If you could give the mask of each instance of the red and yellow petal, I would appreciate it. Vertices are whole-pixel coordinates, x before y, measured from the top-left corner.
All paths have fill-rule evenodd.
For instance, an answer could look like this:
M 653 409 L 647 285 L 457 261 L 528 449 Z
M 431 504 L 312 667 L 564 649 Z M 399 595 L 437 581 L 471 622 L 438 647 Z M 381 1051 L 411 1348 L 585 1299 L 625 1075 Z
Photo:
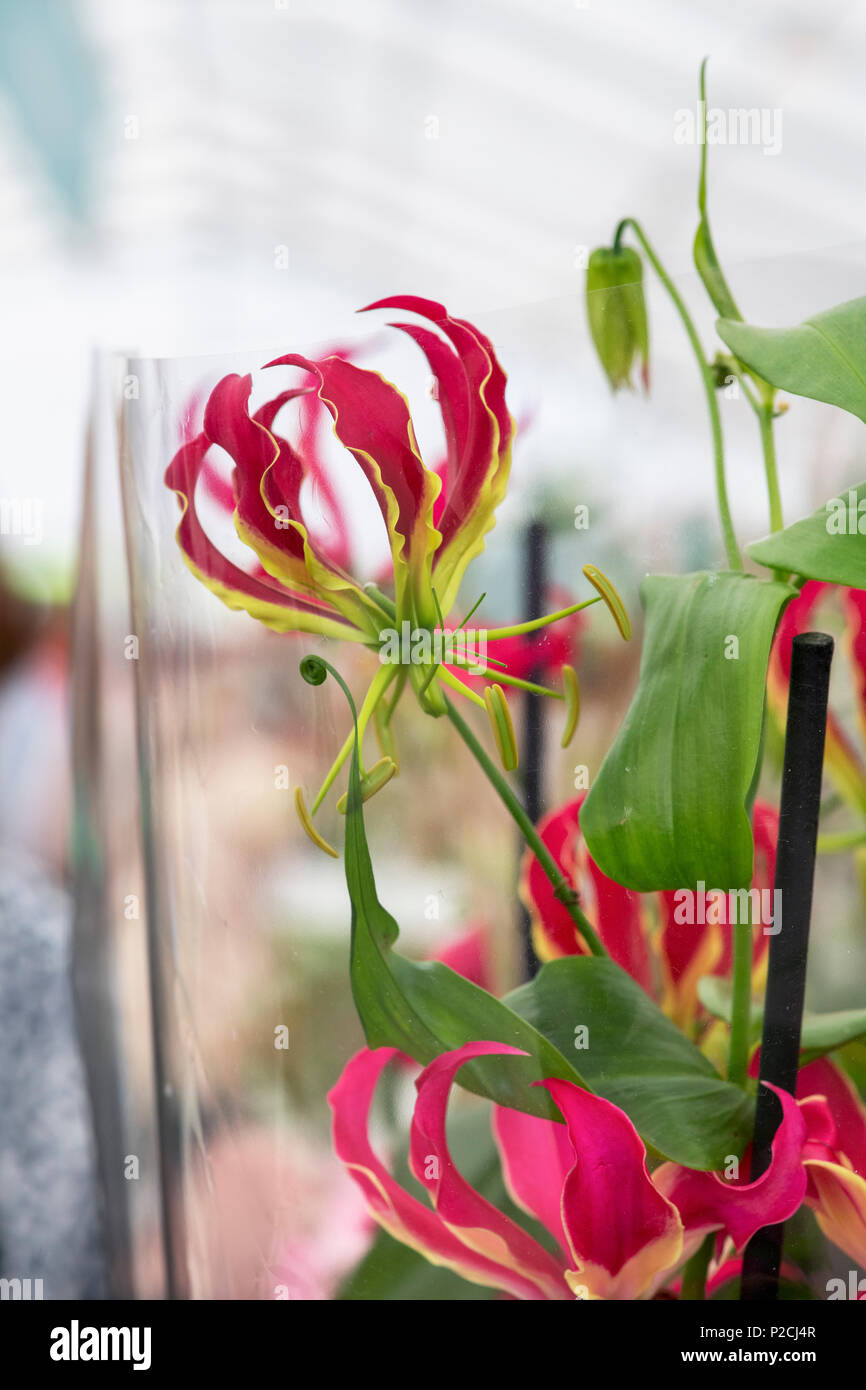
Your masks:
M 315 376 L 318 397 L 333 416 L 335 436 L 357 460 L 373 491 L 387 529 L 392 552 L 398 605 L 410 578 L 418 623 L 433 624 L 437 615 L 428 589 L 431 558 L 441 538 L 432 521 L 434 501 L 441 484 L 436 474 L 426 468 L 420 456 L 406 398 L 380 374 L 334 356 L 315 361 L 297 354 L 287 354 L 267 364 L 297 366 Z
M 393 325 L 409 335 L 422 349 L 435 376 L 448 453 L 446 502 L 439 523 L 441 541 L 434 559 L 434 580 L 444 613 L 454 604 L 466 566 L 484 549 L 485 537 L 495 522 L 495 512 L 506 492 L 515 426 L 505 401 L 505 377 L 489 339 L 473 324 L 451 317 L 443 305 L 417 296 L 393 296 L 368 305 L 367 309 L 394 308 L 414 313 L 434 324 L 450 345 L 443 338 L 418 325 L 399 323 Z
M 703 975 L 716 973 L 724 948 L 722 929 L 717 923 L 699 924 L 678 921 L 676 895 L 673 890 L 658 893 L 661 925 L 657 940 L 662 977 L 662 1006 L 665 1013 L 685 1032 L 691 1028 L 698 1010 L 698 983 Z
M 845 589 L 843 593 L 843 604 L 846 620 L 846 635 L 848 650 L 854 674 L 857 697 L 859 720 L 862 732 L 866 735 L 866 591 L 855 589 Z
M 770 1166 L 753 1182 L 727 1182 L 717 1174 L 686 1169 L 672 1163 L 663 1164 L 653 1175 L 655 1186 L 678 1208 L 685 1230 L 692 1241 L 712 1230 L 723 1229 L 732 1239 L 739 1252 L 759 1228 L 787 1220 L 802 1205 L 806 1192 L 806 1175 L 802 1159 L 807 1130 L 805 1119 L 793 1097 L 771 1085 L 782 1105 L 783 1117 L 773 1141 Z
M 522 859 L 519 892 L 520 896 L 530 915 L 533 944 L 538 959 L 545 961 L 568 955 L 589 953 L 585 942 L 579 937 L 573 919 L 555 893 L 549 878 L 535 855 L 527 851 Z M 578 813 L 584 798 L 580 797 L 551 812 L 538 823 L 537 829 L 544 844 L 571 885 L 576 885 L 578 868 L 577 841 L 579 834 Z
M 857 1173 L 837 1163 L 823 1159 L 806 1158 L 805 1167 L 809 1181 L 808 1205 L 813 1209 L 819 1226 L 828 1239 L 842 1250 L 861 1266 L 866 1266 L 866 1180 Z
M 196 486 L 211 443 L 203 433 L 181 447 L 169 465 L 165 477 L 166 485 L 177 493 L 181 511 L 176 537 L 186 563 L 195 576 L 231 609 L 245 611 L 265 625 L 281 632 L 301 631 L 352 640 L 362 640 L 362 634 L 341 614 L 328 604 L 310 599 L 306 594 L 295 592 L 268 576 L 250 575 L 225 557 L 212 542 L 201 524 L 195 505 Z
M 711 920 L 703 923 L 682 920 L 684 905 L 677 892 L 666 891 L 658 894 L 661 926 L 657 939 L 663 986 L 663 1009 L 685 1031 L 691 1029 L 699 1010 L 698 987 L 701 976 L 709 974 L 728 976 L 732 963 L 732 931 L 729 923 L 734 913 L 732 905 L 724 912 L 728 922 L 724 924 Z M 762 894 L 770 894 L 774 886 L 778 812 L 766 802 L 756 800 L 753 812 L 755 859 L 751 888 Z M 763 923 L 757 923 L 753 935 L 753 979 L 756 993 L 761 987 L 765 976 L 769 936 L 763 931 Z M 766 904 L 772 905 L 772 897 L 760 899 L 762 913 Z
M 590 855 L 580 832 L 579 815 L 586 793 L 582 794 L 543 818 L 537 827 L 541 838 L 570 884 L 579 891 L 582 906 L 612 958 L 649 992 L 652 984 L 645 905 L 640 895 L 624 888 L 603 874 Z M 564 955 L 587 954 L 588 949 L 565 906 L 556 896 L 549 879 L 534 855 L 527 851 L 522 864 L 520 894 L 530 914 L 534 947 L 541 961 Z
M 570 1252 L 563 1224 L 561 1199 L 564 1182 L 574 1163 L 574 1152 L 564 1125 L 509 1108 L 497 1106 L 493 1110 L 492 1125 L 508 1192 L 517 1205 L 538 1219 L 558 1241 L 565 1259 Z
M 328 1098 L 333 1114 L 334 1150 L 364 1194 L 371 1216 L 397 1240 L 421 1252 L 431 1263 L 448 1267 L 471 1282 L 502 1289 L 519 1299 L 537 1300 L 552 1296 L 567 1297 L 567 1292 L 550 1295 L 540 1291 L 536 1280 L 522 1277 L 511 1264 L 503 1265 L 495 1258 L 489 1258 L 452 1231 L 440 1215 L 399 1186 L 373 1150 L 368 1137 L 369 1112 L 381 1072 L 399 1053 L 385 1047 L 374 1051 L 365 1049 L 352 1058 Z
M 271 432 L 275 417 L 284 404 L 306 392 L 295 389 L 281 393 L 251 417 L 248 406 L 252 383 L 250 376 L 228 375 L 217 384 L 208 401 L 204 418 L 204 432 L 214 444 L 224 449 L 234 462 L 235 522 L 239 537 L 254 550 L 267 572 L 288 588 L 332 605 L 375 642 L 378 630 L 371 600 L 354 580 L 320 555 L 308 536 L 301 515 L 300 492 L 304 477 L 304 465 L 285 440 Z
M 797 1095 L 801 1101 L 816 1095 L 825 1098 L 833 1122 L 835 1134 L 832 1140 L 825 1139 L 860 1176 L 866 1179 L 866 1110 L 851 1080 L 828 1056 L 802 1066 L 798 1074 Z
M 279 455 L 279 449 L 269 427 L 250 416 L 248 406 L 252 385 L 251 375 L 230 374 L 219 381 L 212 391 L 205 408 L 203 429 L 209 440 L 228 454 L 234 465 L 233 476 L 239 534 L 256 552 L 271 573 L 283 583 L 311 587 L 303 560 L 303 541 L 296 531 L 288 527 L 277 529 L 273 515 L 268 511 L 261 494 L 262 479 Z M 297 492 L 301 479 L 298 465 Z
M 447 1145 L 446 1120 L 448 1097 L 456 1074 L 467 1061 L 490 1055 L 524 1055 L 520 1050 L 495 1042 L 475 1041 L 438 1057 L 426 1067 L 416 1082 L 418 1096 L 411 1126 L 410 1165 L 415 1178 L 426 1188 L 441 1221 L 462 1243 L 502 1269 L 501 1286 L 521 1297 L 560 1299 L 569 1297 L 561 1266 L 538 1242 L 473 1188 L 455 1167 Z M 527 1296 L 526 1288 L 534 1289 L 534 1293 Z
M 683 1244 L 683 1225 L 675 1205 L 657 1189 L 647 1171 L 645 1147 L 628 1116 L 619 1107 L 566 1081 L 550 1078 L 544 1082 L 564 1118 L 575 1159 L 562 1188 L 562 1221 L 575 1267 L 567 1276 L 573 1291 L 583 1298 L 633 1300 L 651 1296 L 681 1259 Z
M 803 1153 L 808 1182 L 806 1202 L 814 1211 L 819 1225 L 826 1237 L 861 1265 L 866 1265 L 866 1109 L 849 1078 L 826 1056 L 803 1067 L 799 1071 L 797 1093 L 801 1097 L 800 1106 L 807 1120 L 807 1142 Z
M 354 552 L 353 531 L 346 503 L 335 486 L 325 462 L 322 444 L 322 432 L 329 418 L 328 413 L 323 407 L 313 387 L 298 399 L 296 446 L 304 464 L 305 471 L 312 481 L 319 507 L 323 515 L 324 528 L 318 540 L 319 548 L 329 561 L 341 569 L 351 572 Z M 326 355 L 351 360 L 359 353 L 356 345 L 333 345 Z
M 820 581 L 809 581 L 782 614 L 771 651 L 767 683 L 768 705 L 779 727 L 784 730 L 791 659 L 791 643 L 794 635 L 809 629 L 815 608 L 835 586 Z M 828 715 L 825 743 L 825 767 L 838 793 L 856 810 L 866 812 L 866 771 L 861 758 L 837 717 L 830 711 Z M 848 596 L 861 592 L 845 590 L 845 604 L 850 648 L 855 669 L 861 671 L 864 642 L 860 601 Z

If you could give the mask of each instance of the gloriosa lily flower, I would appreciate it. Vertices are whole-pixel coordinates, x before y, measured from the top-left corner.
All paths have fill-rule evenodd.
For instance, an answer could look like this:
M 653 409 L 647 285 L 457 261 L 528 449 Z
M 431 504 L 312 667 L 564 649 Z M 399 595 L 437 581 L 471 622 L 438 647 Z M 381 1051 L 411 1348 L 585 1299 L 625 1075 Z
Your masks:
M 804 1203 L 811 1208 L 825 1236 L 860 1265 L 866 1265 L 866 1110 L 845 1074 L 827 1057 L 800 1068 L 796 1099 L 777 1090 L 784 1117 L 774 1140 L 772 1164 L 756 1182 L 734 1181 L 667 1162 L 648 1173 L 645 1148 L 627 1115 L 612 1103 L 559 1079 L 545 1081 L 565 1124 L 494 1106 L 492 1127 L 509 1195 L 557 1240 L 555 1256 L 472 1189 L 455 1169 L 444 1136 L 448 1091 L 461 1065 L 472 1057 L 514 1051 L 498 1043 L 477 1042 L 438 1057 L 419 1077 L 410 1155 L 412 1173 L 427 1190 L 433 1210 L 399 1186 L 370 1146 L 367 1120 L 378 1080 L 387 1064 L 416 1065 L 394 1049 L 363 1050 L 350 1061 L 331 1096 L 335 1150 L 363 1192 L 373 1217 L 395 1237 L 469 1279 L 522 1299 L 678 1297 L 680 1270 L 710 1232 L 717 1234 L 707 1293 L 739 1275 L 742 1249 L 760 1226 L 788 1219 Z M 676 942 L 666 940 L 671 923 L 647 936 L 647 912 L 641 898 L 600 875 L 579 838 L 579 799 L 548 818 L 545 842 L 564 864 L 577 865 L 572 882 L 591 889 L 583 899 L 607 947 L 646 989 L 659 976 L 666 1005 L 703 1028 L 691 968 L 696 959 L 720 968 L 729 947 L 714 924 L 677 929 Z M 477 925 L 438 954 L 455 969 L 487 987 L 489 949 L 484 931 Z M 569 918 L 567 932 L 555 896 L 543 892 L 530 898 L 536 918 L 536 934 L 567 954 L 582 950 Z M 757 881 L 773 875 L 777 824 L 771 808 L 756 803 Z M 765 948 L 756 933 L 756 972 L 762 969 Z M 761 1058 L 756 1050 L 749 1071 L 756 1078 Z M 692 950 L 685 952 L 685 932 L 692 934 Z M 740 1169 L 748 1173 L 748 1152 Z
M 717 1232 L 739 1252 L 762 1225 L 788 1219 L 802 1203 L 808 1185 L 803 1156 L 809 1133 L 803 1107 L 784 1092 L 777 1091 L 784 1115 L 774 1140 L 771 1165 L 756 1182 L 728 1182 L 717 1175 L 665 1163 L 649 1174 L 644 1145 L 627 1115 L 617 1106 L 565 1080 L 544 1080 L 564 1124 L 494 1106 L 491 1126 L 508 1190 L 517 1206 L 540 1222 L 554 1242 L 555 1254 L 477 1192 L 455 1168 L 446 1139 L 446 1110 L 451 1085 L 461 1065 L 477 1057 L 519 1052 L 501 1043 L 477 1041 L 437 1057 L 419 1076 L 410 1140 L 410 1169 L 429 1197 L 429 1206 L 399 1185 L 369 1144 L 368 1118 L 377 1082 L 387 1064 L 400 1055 L 392 1049 L 362 1050 L 349 1063 L 330 1096 L 335 1150 L 364 1193 L 371 1214 L 391 1235 L 473 1282 L 497 1288 L 516 1299 L 645 1300 L 669 1283 L 708 1233 Z M 813 1096 L 808 1103 L 812 1132 L 828 1132 L 832 1123 L 825 1101 Z
M 326 461 L 326 422 L 331 417 L 323 410 L 314 390 L 299 393 L 294 402 L 297 419 L 297 452 L 302 459 L 322 514 L 320 526 L 310 527 L 313 542 L 328 561 L 351 573 L 356 567 L 357 528 L 351 524 L 345 500 L 332 481 Z M 496 649 L 498 663 L 509 676 L 524 680 L 561 671 L 564 666 L 574 666 L 578 658 L 578 637 L 585 620 L 581 611 L 575 611 L 552 626 L 499 639 Z M 233 484 L 209 454 L 205 459 L 200 476 L 200 487 L 224 514 L 235 515 L 235 493 Z M 441 486 L 433 506 L 433 524 L 438 529 L 445 509 L 448 490 L 448 460 L 444 457 L 434 469 Z M 574 606 L 572 596 L 561 586 L 550 586 L 545 597 L 551 609 L 563 610 Z M 352 361 L 359 355 L 357 346 L 344 344 L 331 347 L 324 355 Z M 389 587 L 391 568 L 390 560 L 374 570 L 373 581 L 377 588 Z M 473 690 L 483 678 L 464 669 L 456 670 Z M 201 402 L 194 398 L 187 408 L 186 419 L 191 422 L 200 412 Z M 267 578 L 267 571 L 257 563 L 256 576 Z M 187 441 L 199 432 L 187 430 Z
M 419 1077 L 410 1153 L 410 1168 L 430 1198 L 430 1206 L 401 1188 L 369 1145 L 368 1117 L 378 1079 L 391 1060 L 414 1066 L 393 1049 L 364 1050 L 351 1060 L 331 1095 L 335 1150 L 364 1193 L 372 1216 L 394 1236 L 469 1279 L 521 1299 L 678 1297 L 680 1271 L 708 1234 L 717 1233 L 707 1292 L 738 1276 L 741 1252 L 757 1228 L 790 1218 L 803 1203 L 812 1209 L 825 1236 L 860 1265 L 866 1264 L 866 1111 L 847 1076 L 827 1057 L 800 1068 L 796 1098 L 777 1091 L 784 1117 L 774 1140 L 772 1164 L 756 1182 L 727 1179 L 667 1162 L 648 1172 L 645 1148 L 627 1115 L 612 1103 L 561 1080 L 544 1081 L 564 1121 L 563 1125 L 494 1106 L 492 1127 L 509 1195 L 556 1239 L 555 1255 L 473 1190 L 455 1169 L 445 1138 L 445 1113 L 450 1086 L 462 1064 L 471 1058 L 511 1050 L 498 1043 L 477 1042 L 437 1058 Z M 579 834 L 580 796 L 538 824 L 545 844 L 579 892 L 587 914 L 610 954 L 706 1048 L 716 1025 L 700 1006 L 696 983 L 700 974 L 729 970 L 730 933 L 714 923 L 681 926 L 673 920 L 673 894 L 638 895 L 600 874 Z M 521 891 L 532 913 L 535 943 L 545 959 L 587 949 L 531 855 L 525 857 Z M 778 823 L 774 809 L 758 800 L 754 809 L 756 856 L 754 887 L 773 884 Z M 483 980 L 488 949 L 477 926 L 447 949 L 452 968 Z M 766 967 L 767 936 L 755 929 L 754 973 L 759 980 Z M 756 1078 L 761 1060 L 756 1050 L 749 1071 Z M 740 1169 L 748 1174 L 748 1152 Z
M 807 1180 L 805 1203 L 814 1211 L 818 1224 L 826 1237 L 862 1267 L 866 1267 L 866 1109 L 848 1077 L 830 1058 L 825 1057 L 799 1068 L 796 1094 L 807 1121 L 807 1137 L 803 1157 Z M 760 1058 L 757 1052 L 751 1063 L 752 1074 L 757 1075 Z
M 606 950 L 661 1006 L 677 1025 L 690 1034 L 707 1023 L 698 999 L 698 982 L 703 975 L 729 975 L 732 951 L 730 931 L 707 912 L 707 922 L 697 924 L 678 922 L 676 893 L 639 894 L 621 886 L 603 874 L 590 855 L 580 831 L 580 811 L 587 793 L 582 793 L 542 819 L 537 827 L 541 838 L 579 897 Z M 589 951 L 534 855 L 527 851 L 522 866 L 520 894 L 530 914 L 534 950 L 542 961 Z M 755 865 L 752 887 L 767 895 L 774 884 L 778 814 L 769 804 L 756 799 L 753 814 Z M 759 990 L 765 977 L 769 939 L 760 923 L 754 929 L 754 990 Z
M 841 608 L 845 623 L 845 641 L 855 686 L 856 708 L 862 733 L 866 734 L 866 592 L 817 581 L 807 581 L 799 595 L 785 609 L 779 622 L 770 658 L 767 687 L 769 708 L 779 728 L 784 730 L 791 661 L 791 643 L 794 636 L 809 629 L 813 624 L 815 608 L 826 599 L 832 599 Z M 866 766 L 862 755 L 857 749 L 837 715 L 832 710 L 828 712 L 825 742 L 825 767 L 838 793 L 857 814 L 866 816 Z
M 251 377 L 228 375 L 217 384 L 206 403 L 202 431 L 184 443 L 167 469 L 166 484 L 177 493 L 182 513 L 176 536 L 190 570 L 230 608 L 244 610 L 278 632 L 303 632 L 360 643 L 378 653 L 381 661 L 359 710 L 360 739 L 374 714 L 384 747 L 390 748 L 386 726 L 408 681 L 427 713 L 445 712 L 444 687 L 488 711 L 506 768 L 517 763 L 513 735 L 502 686 L 527 687 L 567 701 L 567 727 L 573 729 L 578 686 L 571 668 L 565 668 L 562 694 L 509 674 L 496 657 L 436 660 L 434 634 L 443 632 L 468 565 L 482 550 L 508 482 L 515 426 L 505 401 L 505 377 L 488 337 L 468 322 L 452 317 L 440 303 L 412 296 L 395 296 L 366 307 L 412 312 L 425 322 L 394 322 L 423 351 L 433 375 L 447 449 L 445 465 L 435 472 L 422 461 L 406 397 L 385 378 L 337 353 L 315 360 L 292 352 L 266 365 L 300 369 L 313 384 L 286 389 L 250 414 Z M 379 583 L 363 583 L 346 568 L 351 553 L 346 544 L 328 545 L 315 538 L 303 515 L 301 492 L 306 478 L 323 479 L 313 451 L 305 458 L 312 399 L 331 414 L 335 436 L 359 465 L 383 516 L 390 548 L 389 595 Z M 196 510 L 196 490 L 202 474 L 213 485 L 208 455 L 214 445 L 231 457 L 235 529 L 258 559 L 252 573 L 228 560 L 210 540 Z M 611 584 L 591 565 L 584 571 L 596 594 L 532 622 L 486 631 L 486 642 L 524 637 L 603 598 L 626 636 L 628 620 Z M 384 635 L 409 629 L 422 659 L 382 661 Z M 278 414 L 291 402 L 301 413 L 305 429 L 296 448 L 275 430 Z M 373 794 L 397 769 L 391 751 L 361 778 L 364 795 Z M 314 813 L 354 746 L 352 735 L 345 742 L 312 807 Z M 464 682 L 459 670 L 478 669 L 488 682 L 484 698 Z M 305 828 L 318 845 L 335 854 L 314 830 L 298 788 L 295 799 Z M 333 517 L 340 512 L 331 489 L 323 495 Z

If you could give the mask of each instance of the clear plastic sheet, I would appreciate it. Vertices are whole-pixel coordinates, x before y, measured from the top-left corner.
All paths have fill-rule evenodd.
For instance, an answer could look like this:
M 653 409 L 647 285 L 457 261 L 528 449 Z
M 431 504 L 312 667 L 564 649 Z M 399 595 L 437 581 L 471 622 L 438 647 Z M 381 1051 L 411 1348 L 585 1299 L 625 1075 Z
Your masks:
M 130 925 L 147 955 L 157 1169 L 147 1174 L 158 1194 L 161 1218 L 137 1239 L 139 1291 L 198 1298 L 329 1298 L 372 1238 L 360 1195 L 331 1153 L 326 1095 L 362 1039 L 348 980 L 349 905 L 341 863 L 323 857 L 302 834 L 291 797 L 297 783 L 311 796 L 348 731 L 348 710 L 333 684 L 313 690 L 299 677 L 299 661 L 310 650 L 324 651 L 358 692 L 369 679 L 375 658 L 355 646 L 269 632 L 245 615 L 230 612 L 190 574 L 175 540 L 179 503 L 164 481 L 165 469 L 185 433 L 200 423 L 203 398 L 220 377 L 267 359 L 128 360 L 123 371 L 120 464 L 132 609 L 124 646 L 136 688 L 137 798 L 142 822 L 141 916 Z M 480 778 L 450 744 L 447 732 L 413 710 L 397 723 L 412 777 L 397 778 L 369 817 L 380 888 L 401 922 L 403 944 L 414 955 L 436 951 L 466 925 L 483 898 L 502 926 L 495 952 L 503 980 L 514 970 L 516 839 Z M 225 509 L 199 488 L 200 512 L 209 532 L 240 563 L 248 564 Z M 320 828 L 339 845 L 342 821 L 331 798 Z M 455 824 L 451 809 L 454 776 L 473 779 Z

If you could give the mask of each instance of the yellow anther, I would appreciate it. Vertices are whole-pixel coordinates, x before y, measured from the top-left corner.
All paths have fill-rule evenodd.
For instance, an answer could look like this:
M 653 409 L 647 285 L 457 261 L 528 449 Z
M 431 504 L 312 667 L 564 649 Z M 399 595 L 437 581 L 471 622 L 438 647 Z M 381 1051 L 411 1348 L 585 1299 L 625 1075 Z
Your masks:
M 580 694 L 577 674 L 571 665 L 563 665 L 562 670 L 563 692 L 566 705 L 566 719 L 561 741 L 561 748 L 567 748 L 571 741 L 578 723 L 580 711 Z
M 609 580 L 595 565 L 588 564 L 583 567 L 583 574 L 600 595 L 611 613 L 622 636 L 625 640 L 629 640 L 631 636 L 631 625 L 626 609 L 619 595 Z
M 484 699 L 502 765 L 506 771 L 513 771 L 518 765 L 518 750 L 511 715 L 503 689 L 499 684 L 485 687 Z
M 373 765 L 361 780 L 361 787 L 362 801 L 365 802 L 385 786 L 398 771 L 397 763 L 392 758 L 385 756 Z M 337 811 L 345 815 L 348 801 L 348 794 L 344 793 L 337 802 Z
M 301 825 L 308 837 L 316 846 L 329 855 L 335 858 L 339 858 L 338 851 L 325 840 L 315 828 L 305 805 L 302 789 L 298 785 L 295 789 L 295 808 Z

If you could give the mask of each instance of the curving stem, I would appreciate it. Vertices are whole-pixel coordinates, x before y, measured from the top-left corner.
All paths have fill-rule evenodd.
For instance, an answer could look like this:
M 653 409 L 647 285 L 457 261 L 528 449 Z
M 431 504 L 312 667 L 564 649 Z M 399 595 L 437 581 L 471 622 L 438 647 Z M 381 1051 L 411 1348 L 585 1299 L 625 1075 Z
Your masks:
M 619 222 L 614 239 L 614 249 L 618 249 L 623 234 L 629 227 L 639 242 L 674 306 L 684 327 L 699 367 L 704 386 L 710 420 L 718 508 L 729 569 L 742 570 L 743 564 L 736 538 L 727 492 L 721 422 L 714 380 L 695 326 L 686 306 L 640 225 L 635 219 L 628 217 Z
M 488 779 L 521 831 L 526 841 L 553 886 L 557 899 L 562 902 L 593 955 L 604 956 L 608 954 L 594 929 L 579 906 L 576 892 L 563 873 L 542 840 L 516 794 L 451 701 L 446 698 L 446 714 Z

